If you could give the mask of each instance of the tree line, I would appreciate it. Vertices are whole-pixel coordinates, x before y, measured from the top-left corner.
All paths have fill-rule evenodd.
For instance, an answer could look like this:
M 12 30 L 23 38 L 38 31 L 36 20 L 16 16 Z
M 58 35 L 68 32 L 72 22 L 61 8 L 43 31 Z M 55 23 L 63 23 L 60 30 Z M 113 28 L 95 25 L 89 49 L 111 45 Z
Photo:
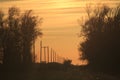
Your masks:
M 88 19 L 81 25 L 81 36 L 85 37 L 84 38 L 84 42 L 81 43 L 79 49 L 79 51 L 82 51 L 82 55 L 81 59 L 84 60 L 88 59 L 88 66 L 90 66 L 93 70 L 102 71 L 100 72 L 115 73 L 119 73 L 120 71 L 120 5 L 116 6 L 118 7 L 111 8 L 105 5 L 104 6 L 93 9 L 93 11 L 89 8 L 87 8 Z
M 3 60 L 3 64 L 28 64 L 33 62 L 33 57 L 34 57 L 31 51 L 32 47 L 32 44 L 33 46 L 35 39 L 38 37 L 36 36 L 41 36 L 42 34 L 40 27 L 39 29 L 38 27 L 42 20 L 42 18 L 38 18 L 38 16 L 33 15 L 33 11 L 32 10 L 28 10 L 23 13 L 21 13 L 20 9 L 16 7 L 10 7 L 8 10 L 7 15 L 2 11 L 0 11 L 0 48 L 3 48 L 3 55 L 4 53 Z

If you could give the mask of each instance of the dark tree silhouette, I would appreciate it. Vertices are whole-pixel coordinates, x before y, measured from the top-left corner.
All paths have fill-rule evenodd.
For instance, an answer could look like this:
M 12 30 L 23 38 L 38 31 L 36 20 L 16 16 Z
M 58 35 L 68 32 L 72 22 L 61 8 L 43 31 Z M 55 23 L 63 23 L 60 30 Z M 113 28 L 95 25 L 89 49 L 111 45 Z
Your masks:
M 3 21 L 4 14 L 1 10 L 0 13 L 0 46 L 1 48 L 3 41 L 2 42 L 3 39 L 3 35 L 4 37 L 3 32 L 4 30 L 3 29 L 4 19 Z
M 113 9 L 106 6 L 101 7 L 103 8 L 98 8 L 93 11 L 92 13 L 88 13 L 89 15 L 88 21 L 87 19 L 83 25 L 82 23 L 82 36 L 84 36 L 85 41 L 81 43 L 80 46 L 79 50 L 82 51 L 82 58 L 83 60 L 87 59 L 89 63 L 88 64 L 92 69 L 104 72 L 110 73 L 119 73 L 120 71 L 120 21 L 120 6 L 118 6 L 115 8 L 113 8 Z
M 2 48 L 3 43 L 4 33 L 3 27 L 4 21 L 3 16 L 4 18 L 4 14 L 1 10 L 0 12 L 0 61 L 1 63 L 3 58 L 1 57 L 3 57 L 2 54 L 3 56 L 2 52 L 3 46 Z
M 8 14 L 8 18 L 5 20 L 7 20 L 6 23 L 4 23 L 6 26 L 5 30 L 4 28 L 5 33 L 4 40 L 4 61 L 2 62 L 9 64 L 13 64 L 20 63 L 21 60 L 20 55 L 21 54 L 20 51 L 21 50 L 20 43 L 20 37 L 21 39 L 20 32 L 20 25 L 19 21 L 20 23 L 19 13 L 19 9 L 14 7 L 10 7 L 12 8 L 9 8 Z
M 6 18 L 5 19 L 4 14 L 1 10 L 0 13 L 0 45 L 3 49 L 4 56 L 3 61 L 4 64 L 18 64 L 23 63 L 27 64 L 28 63 L 32 63 L 32 56 L 33 56 L 31 52 L 31 48 L 34 43 L 33 43 L 37 37 L 38 35 L 42 35 L 41 31 L 37 28 L 38 24 L 41 20 L 42 19 L 38 20 L 38 17 L 33 15 L 32 12 L 32 10 L 26 11 L 25 13 L 21 14 L 19 8 L 14 7 L 10 7 L 12 8 L 9 8 L 8 13 L 8 17 Z
M 32 14 L 32 10 L 27 10 L 29 11 L 26 11 L 24 15 L 22 17 L 21 23 L 22 21 L 21 30 L 22 34 L 23 46 L 23 62 L 28 63 L 32 62 L 32 56 L 31 49 L 32 47 L 31 46 L 33 45 L 33 41 L 37 38 L 37 36 L 42 34 L 43 33 L 39 32 L 40 30 L 36 27 L 38 23 L 38 18 L 37 20 L 38 17 L 37 16 L 33 16 Z

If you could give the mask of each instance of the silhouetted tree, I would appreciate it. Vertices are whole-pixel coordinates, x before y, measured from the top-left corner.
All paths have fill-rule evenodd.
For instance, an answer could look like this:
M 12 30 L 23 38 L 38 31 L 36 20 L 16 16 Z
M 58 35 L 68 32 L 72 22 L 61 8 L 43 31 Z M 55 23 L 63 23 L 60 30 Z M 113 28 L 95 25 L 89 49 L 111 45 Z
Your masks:
M 20 53 L 21 55 L 20 51 L 21 49 L 20 40 L 21 42 L 20 38 L 21 40 L 20 31 L 20 19 L 19 15 L 20 13 L 18 8 L 13 7 L 9 8 L 8 13 L 8 15 L 7 22 L 5 23 L 7 26 L 6 30 L 8 31 L 5 32 L 5 36 L 4 37 L 6 38 L 4 42 L 4 52 L 5 50 L 4 55 L 4 63 L 13 64 L 20 63 L 21 62 L 21 58 Z
M 95 70 L 97 70 L 110 73 L 119 73 L 120 69 L 119 70 L 120 66 L 120 6 L 118 6 L 115 8 L 113 8 L 113 9 L 106 6 L 101 7 L 103 8 L 99 8 L 95 9 L 92 13 L 89 13 L 89 16 L 88 21 L 87 19 L 83 25 L 82 23 L 82 36 L 84 36 L 84 42 L 81 43 L 80 46 L 79 50 L 82 51 L 82 58 L 83 60 L 87 59 L 89 61 L 88 65 Z
M 37 37 L 37 36 L 42 34 L 42 33 L 38 31 L 40 31 L 37 27 L 38 21 L 38 17 L 37 16 L 33 16 L 32 14 L 32 10 L 27 10 L 29 11 L 26 11 L 23 15 L 21 19 L 22 24 L 21 27 L 22 36 L 23 44 L 23 62 L 28 63 L 32 62 L 32 55 L 31 50 L 33 43 L 33 42 Z
M 3 16 L 4 18 L 4 14 L 1 10 L 0 12 L 0 62 L 2 62 L 2 52 L 3 46 L 2 48 L 3 42 L 4 34 L 2 34 L 4 30 L 3 29 L 4 21 Z
M 10 7 L 12 8 L 9 8 L 8 13 L 8 17 L 6 18 L 5 19 L 4 14 L 1 10 L 0 13 L 0 46 L 4 49 L 3 53 L 4 51 L 4 56 L 3 63 L 6 64 L 11 64 L 26 63 L 26 64 L 28 63 L 32 63 L 32 56 L 33 56 L 31 52 L 31 48 L 34 43 L 33 43 L 37 37 L 38 35 L 42 35 L 41 31 L 37 28 L 39 21 L 42 21 L 40 20 L 42 19 L 38 20 L 38 17 L 33 15 L 32 12 L 32 10 L 27 11 L 21 15 L 19 8 L 14 7 Z
M 4 32 L 3 27 L 4 21 L 3 16 L 4 18 L 4 14 L 1 10 L 0 12 L 0 46 L 1 48 L 3 41 L 2 43 L 3 38 L 4 34 L 3 36 L 3 30 Z

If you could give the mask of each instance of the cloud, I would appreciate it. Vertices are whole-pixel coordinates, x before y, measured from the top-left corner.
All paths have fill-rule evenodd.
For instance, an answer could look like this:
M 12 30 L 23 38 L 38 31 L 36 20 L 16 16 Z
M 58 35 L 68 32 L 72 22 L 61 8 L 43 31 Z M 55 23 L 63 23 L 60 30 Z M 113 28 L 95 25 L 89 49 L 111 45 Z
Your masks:
M 0 2 L 12 1 L 20 1 L 18 0 L 0 0 Z

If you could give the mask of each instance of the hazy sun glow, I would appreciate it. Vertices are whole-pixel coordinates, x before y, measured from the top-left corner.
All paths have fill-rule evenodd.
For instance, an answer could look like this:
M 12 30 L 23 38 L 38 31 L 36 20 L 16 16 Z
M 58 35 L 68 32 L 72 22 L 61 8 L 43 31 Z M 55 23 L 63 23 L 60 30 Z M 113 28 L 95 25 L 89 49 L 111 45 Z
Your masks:
M 54 49 L 59 55 L 64 57 L 67 58 L 72 59 L 74 64 L 78 64 L 82 63 L 78 60 L 79 56 L 78 46 L 81 40 L 78 36 L 77 34 L 80 32 L 80 27 L 78 23 L 77 24 L 77 19 L 81 19 L 81 17 L 86 15 L 85 12 L 86 3 L 87 4 L 91 4 L 91 6 L 95 5 L 99 3 L 104 3 L 108 5 L 114 6 L 120 2 L 119 0 L 83 0 L 15 0 L 11 1 L 5 0 L 0 1 L 0 10 L 7 11 L 9 7 L 14 6 L 16 6 L 20 8 L 21 10 L 22 11 L 30 9 L 34 10 L 35 15 L 38 15 L 39 17 L 43 17 L 42 31 L 44 35 L 43 35 L 42 39 L 38 39 L 36 42 L 36 50 L 37 60 L 39 63 L 39 54 L 40 50 L 39 49 L 40 45 L 40 40 L 42 40 L 44 46 L 49 46 L 49 47 Z

